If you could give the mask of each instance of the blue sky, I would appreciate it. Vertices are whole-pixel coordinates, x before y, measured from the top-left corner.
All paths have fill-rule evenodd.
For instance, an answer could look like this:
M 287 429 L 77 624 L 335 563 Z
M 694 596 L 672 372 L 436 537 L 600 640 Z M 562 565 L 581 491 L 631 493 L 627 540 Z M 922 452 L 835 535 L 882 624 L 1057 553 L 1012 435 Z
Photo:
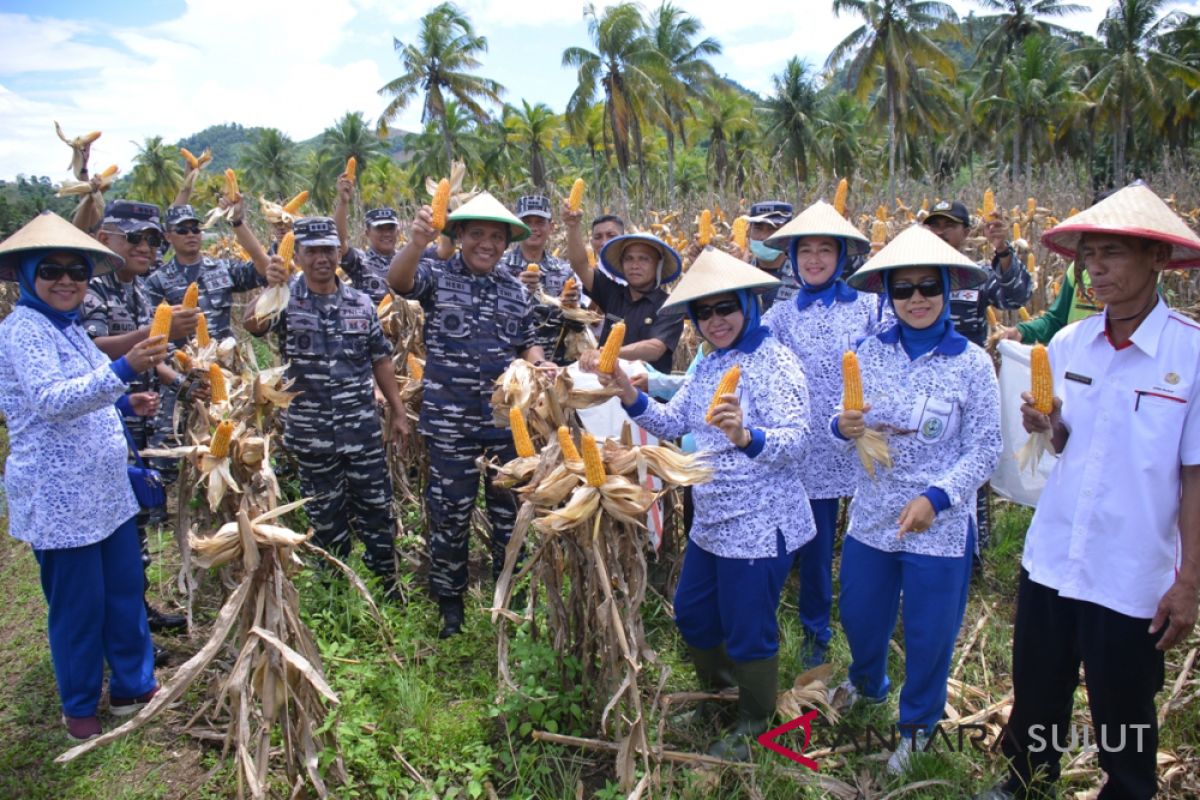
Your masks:
M 386 103 L 376 90 L 400 71 L 391 37 L 407 41 L 415 35 L 418 18 L 435 4 L 414 0 L 165 0 L 153 2 L 113 2 L 109 0 L 4 0 L 0 8 L 0 177 L 25 173 L 66 179 L 69 151 L 53 133 L 56 118 L 69 136 L 97 128 L 105 133 L 93 147 L 93 166 L 115 163 L 127 172 L 139 141 L 158 133 L 170 142 L 221 121 L 274 126 L 299 140 L 315 135 L 346 111 L 360 110 L 374 121 Z M 858 24 L 853 18 L 837 18 L 826 0 L 758 0 L 752 5 L 719 0 L 677 0 L 676 4 L 696 16 L 725 47 L 724 55 L 712 59 L 719 72 L 758 92 L 769 92 L 772 77 L 795 54 L 819 69 L 831 48 Z M 507 86 L 506 101 L 542 101 L 561 112 L 575 86 L 575 74 L 561 66 L 561 51 L 571 45 L 589 45 L 580 0 L 525 0 L 515 3 L 460 0 L 489 44 L 481 72 Z M 1063 21 L 1092 33 L 1109 3 L 1092 1 L 1088 12 Z M 418 126 L 418 104 L 397 123 L 408 130 Z M 979 7 L 965 0 L 952 0 L 960 14 Z M 1200 0 L 1171 4 L 1197 12 Z

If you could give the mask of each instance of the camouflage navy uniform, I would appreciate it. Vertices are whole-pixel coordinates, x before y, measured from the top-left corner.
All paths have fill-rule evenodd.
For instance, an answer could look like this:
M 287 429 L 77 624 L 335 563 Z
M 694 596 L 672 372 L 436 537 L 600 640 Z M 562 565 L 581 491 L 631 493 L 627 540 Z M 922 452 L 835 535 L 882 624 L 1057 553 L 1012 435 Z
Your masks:
M 536 303 L 534 307 L 536 328 L 535 343 L 541 347 L 547 359 L 562 365 L 567 363 L 562 335 L 564 324 L 577 324 L 564 322 L 561 309 L 547 304 Z M 552 297 L 559 297 L 568 278 L 574 277 L 574 273 L 568 262 L 551 255 L 544 247 L 542 257 L 538 262 L 541 290 Z M 516 207 L 515 215 L 523 220 L 528 216 L 537 216 L 547 219 L 552 219 L 550 203 L 546 197 L 538 195 L 520 197 Z M 526 270 L 530 262 L 524 255 L 518 242 L 501 259 L 500 264 L 515 277 Z
M 391 509 L 393 490 L 384 449 L 381 425 L 375 404 L 373 364 L 390 357 L 393 349 L 381 330 L 370 296 L 340 281 L 334 294 L 312 294 L 302 274 L 291 281 L 289 306 L 267 328 L 277 335 L 281 358 L 288 363 L 287 377 L 295 381 L 292 390 L 300 393 L 289 406 L 284 417 L 284 446 L 296 456 L 303 495 L 311 498 L 306 507 L 317 544 L 341 559 L 349 555 L 351 527 L 365 546 L 364 561 L 371 571 L 390 581 L 394 575 L 394 519 Z
M 521 352 L 536 344 L 534 301 L 518 280 L 499 265 L 486 275 L 473 275 L 458 253 L 446 262 L 426 257 L 420 261 L 412 290 L 404 296 L 419 302 L 425 311 L 424 337 L 427 353 L 422 407 L 418 430 L 426 439 L 431 464 L 427 494 L 429 512 L 430 578 L 434 593 L 441 597 L 460 597 L 467 588 L 470 519 L 481 477 L 475 460 L 481 456 L 503 463 L 516 457 L 509 430 L 494 426 L 490 399 L 496 379 Z M 499 575 L 515 517 L 515 498 L 510 491 L 494 488 L 488 480 L 485 488 L 492 529 L 493 575 Z
M 389 292 L 387 277 L 391 261 L 393 256 L 381 254 L 369 247 L 364 249 L 349 247 L 339 264 L 355 288 L 368 294 L 377 306 Z M 370 209 L 366 214 L 366 224 L 371 227 L 390 224 L 398 226 L 398 219 L 395 211 L 390 208 Z

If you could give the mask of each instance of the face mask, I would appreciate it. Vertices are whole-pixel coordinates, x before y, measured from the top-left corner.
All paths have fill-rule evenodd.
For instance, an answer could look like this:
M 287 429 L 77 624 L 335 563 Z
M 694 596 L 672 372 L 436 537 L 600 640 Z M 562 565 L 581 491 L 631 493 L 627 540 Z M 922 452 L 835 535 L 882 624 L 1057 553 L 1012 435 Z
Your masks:
M 772 262 L 783 255 L 783 251 L 766 246 L 763 240 L 750 240 L 750 246 L 751 250 L 756 259 L 765 262 Z

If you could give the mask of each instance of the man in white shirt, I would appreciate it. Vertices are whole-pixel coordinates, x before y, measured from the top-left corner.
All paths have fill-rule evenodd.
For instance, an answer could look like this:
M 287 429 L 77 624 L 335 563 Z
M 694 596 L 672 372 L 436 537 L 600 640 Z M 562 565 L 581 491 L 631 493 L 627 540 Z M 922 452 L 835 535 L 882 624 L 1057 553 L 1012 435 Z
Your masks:
M 1125 188 L 1044 234 L 1046 247 L 1071 259 L 1079 254 L 1104 311 L 1065 328 L 1048 346 L 1055 391 L 1051 414 L 1038 413 L 1027 393 L 1022 412 L 1027 432 L 1048 432 L 1057 460 L 1026 537 L 1013 642 L 1014 705 L 1002 746 L 1011 766 L 1007 782 L 978 796 L 982 800 L 1052 796 L 1063 750 L 1070 749 L 1072 699 L 1083 663 L 1099 763 L 1108 778 L 1098 800 L 1151 798 L 1156 792 L 1157 725 L 1154 696 L 1164 682 L 1164 652 L 1187 638 L 1196 621 L 1200 582 L 1200 325 L 1170 309 L 1156 289 L 1160 270 L 1200 266 L 1200 240 L 1144 183 Z

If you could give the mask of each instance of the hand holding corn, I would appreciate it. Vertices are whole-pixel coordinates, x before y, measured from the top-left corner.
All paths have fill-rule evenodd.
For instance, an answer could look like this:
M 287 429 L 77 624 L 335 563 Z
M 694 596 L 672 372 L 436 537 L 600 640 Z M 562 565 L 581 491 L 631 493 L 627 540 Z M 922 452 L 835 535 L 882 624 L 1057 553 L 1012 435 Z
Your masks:
M 128 351 L 124 357 L 134 371 L 140 373 L 152 368 L 166 359 L 167 355 L 167 339 L 162 335 L 149 337 L 140 342 Z
M 410 242 L 424 250 L 439 236 L 439 232 L 433 225 L 433 209 L 428 205 L 424 205 L 419 210 L 410 227 Z
M 629 405 L 636 401 L 638 396 L 638 390 L 633 384 L 630 378 L 621 367 L 619 361 L 612 367 L 611 371 L 606 371 L 601 368 L 602 351 L 598 349 L 592 349 L 582 354 L 579 360 L 579 366 L 582 371 L 589 372 L 597 375 L 600 383 L 604 388 L 617 388 L 622 404 Z

